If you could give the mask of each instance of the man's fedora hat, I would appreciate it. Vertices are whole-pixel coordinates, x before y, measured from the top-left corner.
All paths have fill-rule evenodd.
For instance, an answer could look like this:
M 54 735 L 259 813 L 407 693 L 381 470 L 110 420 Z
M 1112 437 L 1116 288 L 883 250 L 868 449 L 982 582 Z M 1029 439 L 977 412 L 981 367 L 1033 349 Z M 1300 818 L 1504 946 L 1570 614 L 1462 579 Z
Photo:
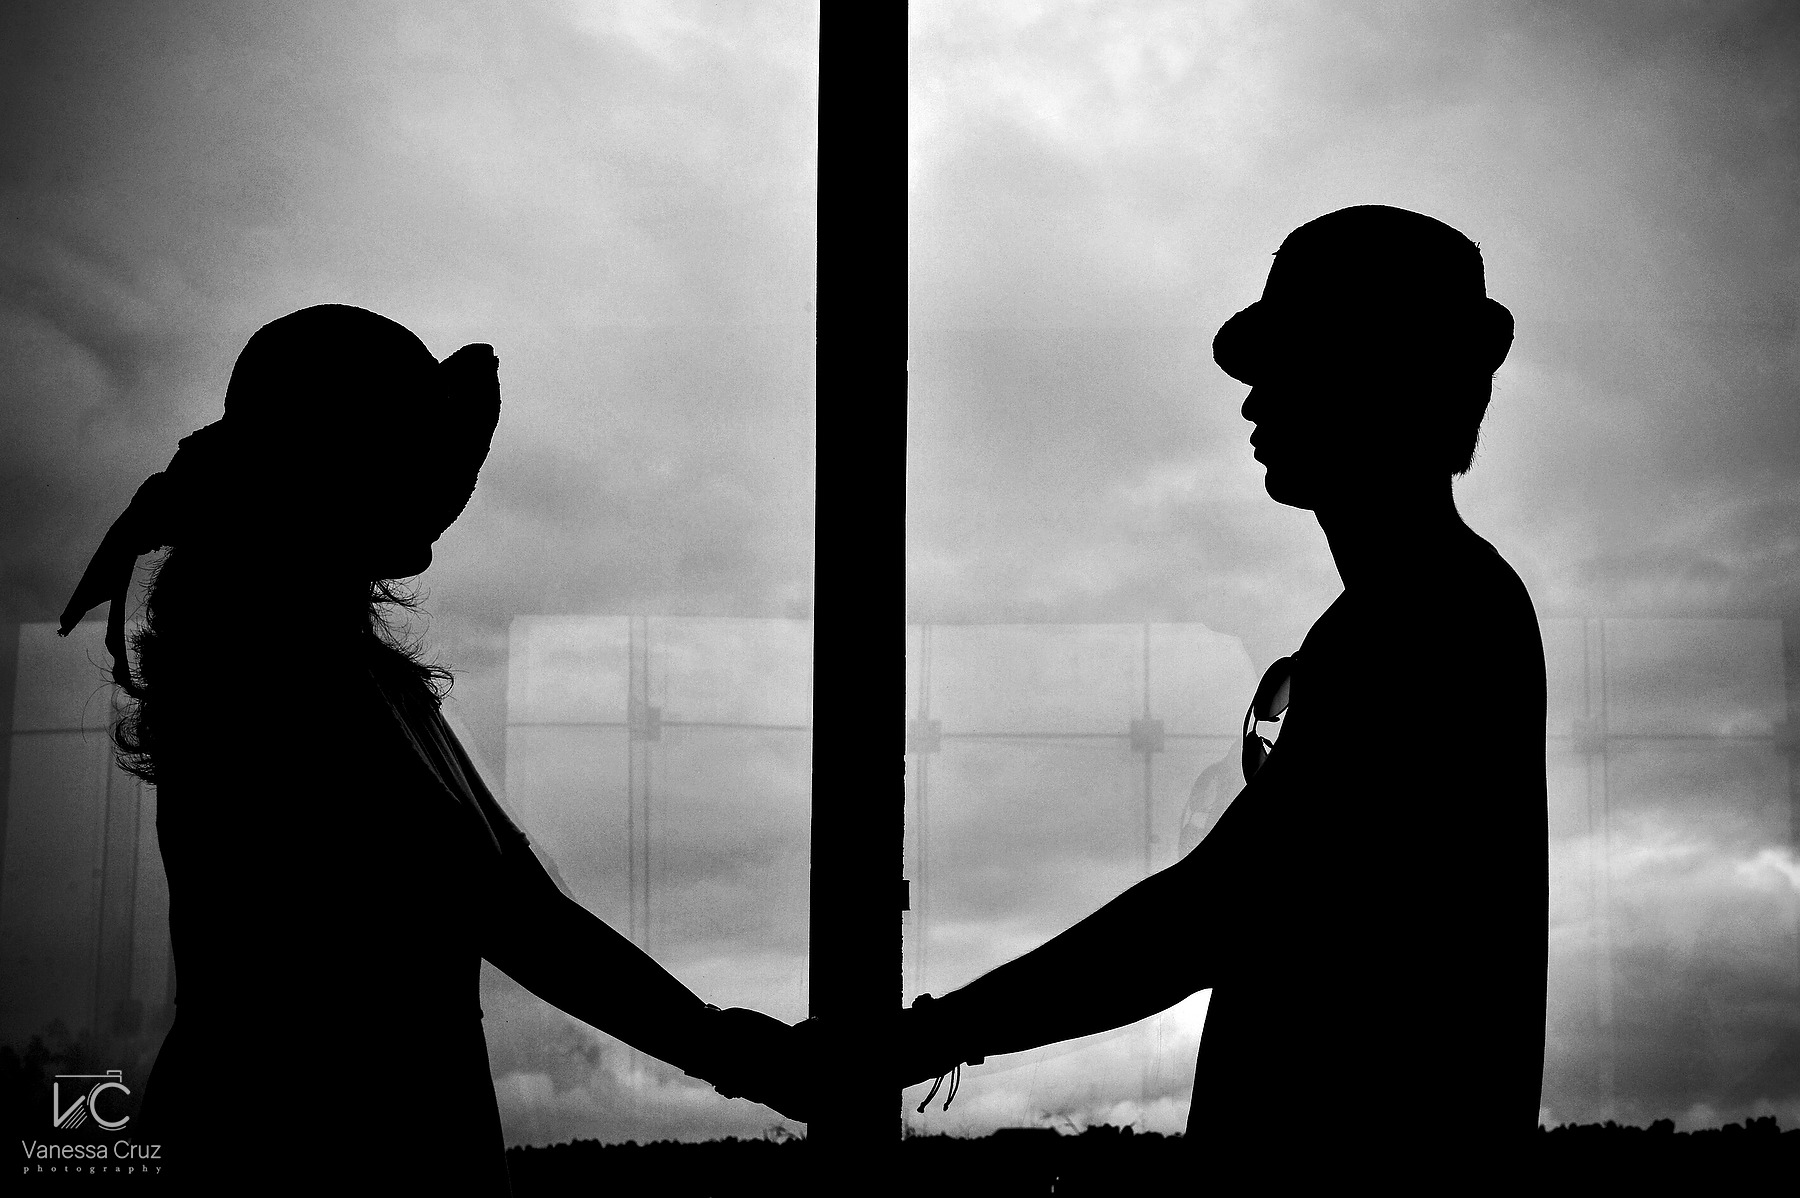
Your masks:
M 1393 373 L 1448 370 L 1492 374 L 1506 357 L 1513 338 L 1513 317 L 1506 307 L 1487 297 L 1480 248 L 1451 226 L 1413 211 L 1378 205 L 1349 207 L 1318 218 L 1291 232 L 1277 252 L 1261 299 L 1228 320 L 1213 339 L 1214 360 L 1232 377 L 1255 386 L 1272 371 L 1296 365 L 1358 364 Z

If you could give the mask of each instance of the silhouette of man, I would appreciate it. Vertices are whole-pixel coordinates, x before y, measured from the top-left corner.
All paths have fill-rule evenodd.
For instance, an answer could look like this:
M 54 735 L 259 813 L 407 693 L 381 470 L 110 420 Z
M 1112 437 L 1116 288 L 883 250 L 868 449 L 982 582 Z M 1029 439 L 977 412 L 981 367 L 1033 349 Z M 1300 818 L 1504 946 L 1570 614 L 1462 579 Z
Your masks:
M 1345 590 L 1259 688 L 1257 719 L 1286 714 L 1278 745 L 1246 739 L 1244 788 L 1193 852 L 1037 949 L 942 998 L 918 1003 L 901 1018 L 900 1071 L 909 1084 L 967 1062 L 1129 1024 L 1212 987 L 1188 1129 L 1197 1167 L 1269 1182 L 1365 1175 L 1418 1178 L 1442 1163 L 1517 1161 L 1536 1125 L 1543 1052 L 1547 886 L 1544 665 L 1538 625 L 1526 587 L 1499 554 L 1458 517 L 1451 479 L 1469 468 L 1494 375 L 1512 343 L 1512 315 L 1487 297 L 1480 249 L 1445 223 L 1402 209 L 1365 205 L 1328 214 L 1295 230 L 1277 252 L 1263 296 L 1220 329 L 1213 347 L 1220 367 L 1252 388 L 1242 407 L 1270 497 L 1317 515 Z M 1209 912 L 1184 953 L 1165 951 L 1169 911 Z

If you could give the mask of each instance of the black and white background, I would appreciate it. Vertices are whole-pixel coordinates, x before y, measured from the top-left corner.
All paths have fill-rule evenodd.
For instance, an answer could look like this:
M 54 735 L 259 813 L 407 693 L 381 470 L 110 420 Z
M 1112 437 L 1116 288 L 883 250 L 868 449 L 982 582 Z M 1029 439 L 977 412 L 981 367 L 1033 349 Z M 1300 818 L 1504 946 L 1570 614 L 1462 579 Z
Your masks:
M 910 7 L 907 172 L 909 720 L 933 702 L 947 740 L 911 755 L 909 869 L 929 886 L 908 931 L 909 990 L 946 988 L 1038 942 L 1177 851 L 1191 781 L 1219 753 L 1176 738 L 1151 765 L 1127 743 L 966 745 L 956 728 L 1095 729 L 1102 697 L 1123 732 L 1141 693 L 1172 732 L 1206 736 L 1266 663 L 1293 647 L 1339 586 L 1317 526 L 1263 496 L 1234 384 L 1210 363 L 1211 332 L 1256 296 L 1280 238 L 1319 213 L 1368 201 L 1425 210 L 1474 237 L 1520 330 L 1458 505 L 1532 587 L 1552 652 L 1552 977 L 1543 1119 L 1708 1125 L 1767 1113 L 1800 1124 L 1800 860 L 1795 857 L 1786 653 L 1800 646 L 1800 423 L 1796 347 L 1800 20 L 1781 3 L 914 3 Z M 4 1036 L 19 1045 L 51 1020 L 134 1062 L 152 1051 L 168 973 L 156 943 L 152 798 L 107 789 L 99 638 L 44 639 L 103 529 L 185 433 L 217 417 L 233 357 L 257 326 L 313 302 L 358 303 L 406 323 L 441 357 L 467 341 L 493 342 L 502 361 L 503 419 L 472 507 L 439 544 L 415 630 L 459 675 L 450 709 L 494 784 L 578 891 L 711 1000 L 806 1013 L 807 647 L 812 592 L 815 237 L 815 197 L 819 14 L 811 4 L 492 3 L 13 3 L 0 16 L 0 613 L 16 643 L 0 937 Z M 490 970 L 482 993 L 501 1114 L 513 1142 L 755 1134 L 779 1121 L 766 1109 L 728 1101 L 545 1007 Z M 975 1131 L 1016 1123 L 1182 1125 L 1203 997 L 1143 1030 L 974 1070 L 956 1107 L 915 1127 Z M 295 544 L 274 555 L 225 617 L 236 633 L 278 644 Z M 383 1068 L 418 1050 L 403 1028 L 370 1029 Z M 667 725 L 649 746 L 632 733 L 632 699 L 656 705 Z M 1448 1071 L 1418 1105 L 1438 1109 L 1481 1081 Z M 1215 912 L 1170 912 L 1168 951 Z M 120 819 L 130 816 L 133 871 L 120 907 Z M 1411 720 L 1427 736 L 1455 706 L 1448 692 Z M 868 219 L 900 222 L 900 197 L 871 197 Z M 932 790 L 928 843 L 918 839 L 921 765 Z M 374 514 L 405 481 L 364 479 Z M 869 652 L 888 655 L 899 630 L 870 623 Z M 134 1032 L 111 1016 L 120 997 L 140 1004 Z

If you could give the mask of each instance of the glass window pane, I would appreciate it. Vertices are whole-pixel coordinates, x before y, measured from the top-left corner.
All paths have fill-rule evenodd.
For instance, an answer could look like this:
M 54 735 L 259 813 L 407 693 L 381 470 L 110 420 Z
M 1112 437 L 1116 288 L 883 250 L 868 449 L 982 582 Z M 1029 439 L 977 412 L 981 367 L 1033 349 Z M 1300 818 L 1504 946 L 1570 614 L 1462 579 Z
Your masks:
M 1200 624 L 1143 625 L 922 625 L 909 628 L 909 875 L 913 880 L 913 909 L 906 936 L 908 994 L 944 993 L 1046 940 L 1192 846 L 1239 789 L 1238 722 L 1257 678 L 1241 644 Z M 951 1111 L 914 1112 L 924 1090 L 911 1094 L 907 1118 L 917 1130 L 977 1132 L 1038 1121 L 1053 1112 L 1082 1121 L 1109 1119 L 1167 1132 L 1182 1130 L 1207 998 L 1204 993 L 1141 1025 L 995 1060 L 965 1072 L 962 1091 Z M 1172 912 L 1168 952 L 1183 951 L 1178 928 L 1208 915 Z M 936 726 L 922 738 L 915 721 L 925 712 Z
M 808 851 L 811 807 L 810 620 L 629 617 L 520 617 L 512 627 L 506 739 L 506 800 L 571 894 L 715 1005 L 753 1007 L 790 1022 L 807 1017 Z M 763 1107 L 723 1099 L 706 1087 L 576 1024 L 490 969 L 485 971 L 483 998 L 503 1114 L 515 1136 L 553 1139 L 556 1127 L 621 1139 L 676 1134 L 759 1134 L 776 1118 Z M 572 1072 L 557 1054 L 584 1043 L 595 1065 Z
M 308 304 L 357 303 L 407 326 L 440 361 L 468 344 L 490 344 L 499 358 L 501 417 L 469 505 L 436 542 L 407 634 L 456 677 L 443 711 L 480 771 L 573 894 L 712 1002 L 751 1002 L 795 1019 L 804 1012 L 814 498 L 819 14 L 812 2 L 705 8 L 489 3 L 351 7 L 323 20 L 306 4 L 235 11 L 225 35 L 174 10 L 145 10 L 100 32 L 75 9 L 44 8 L 12 79 L 19 168 L 32 178 L 14 235 L 34 298 L 0 328 L 9 392 L 9 529 L 4 662 L 17 650 L 17 691 L 0 710 L 11 750 L 0 904 L 0 1042 L 20 1048 L 51 1021 L 101 1038 L 137 1094 L 169 1025 L 168 887 L 154 825 L 159 797 L 108 765 L 112 691 L 98 610 L 65 642 L 50 625 L 126 500 L 193 430 L 218 420 L 237 356 L 257 329 Z M 764 1107 L 729 1100 L 544 1005 L 489 968 L 481 996 L 505 1134 L 512 1142 L 759 1134 L 782 1120 Z M 243 647 L 244 685 L 210 699 L 223 710 L 271 710 L 270 768 L 303 778 L 306 745 L 338 733 L 330 712 L 282 712 L 284 687 L 310 667 L 290 636 L 313 619 L 295 582 L 328 563 L 330 530 L 307 529 L 244 568 L 246 592 L 205 615 Z M 333 463 L 308 482 L 354 491 L 372 532 L 408 526 L 453 453 L 428 450 L 429 405 L 376 406 L 326 441 L 333 450 L 380 425 L 418 453 L 375 479 Z M 156 554 L 145 556 L 127 608 L 135 625 Z M 216 494 L 202 513 L 242 514 L 242 495 Z

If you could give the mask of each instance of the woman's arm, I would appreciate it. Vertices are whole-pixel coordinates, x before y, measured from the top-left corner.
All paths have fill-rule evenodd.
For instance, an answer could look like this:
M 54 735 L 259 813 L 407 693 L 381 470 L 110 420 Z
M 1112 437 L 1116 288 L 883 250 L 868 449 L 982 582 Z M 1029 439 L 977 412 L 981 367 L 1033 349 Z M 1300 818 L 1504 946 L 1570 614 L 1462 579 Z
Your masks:
M 813 1101 L 810 1088 L 789 1063 L 795 1048 L 792 1028 L 769 1016 L 743 1008 L 721 1010 L 707 1005 L 647 954 L 560 890 L 520 837 L 500 866 L 503 878 L 485 935 L 484 957 L 536 995 L 606 1033 L 710 1083 L 727 1097 L 747 1097 L 804 1122 L 809 1119 Z
M 452 777 L 443 784 L 466 794 L 499 856 L 481 867 L 484 893 L 480 947 L 483 956 L 534 994 L 608 1034 L 698 1076 L 711 1077 L 724 1047 L 718 1014 L 642 950 L 571 898 L 535 853 L 528 840 L 480 782 L 480 774 L 454 734 L 434 711 L 409 724 L 411 734 L 428 742 L 417 755 L 429 765 L 434 746 Z
M 649 1054 L 698 1075 L 705 1073 L 718 1047 L 707 1005 L 645 952 L 554 886 L 533 860 L 528 865 L 515 860 L 508 863 L 482 955 L 528 990 L 575 1017 Z

